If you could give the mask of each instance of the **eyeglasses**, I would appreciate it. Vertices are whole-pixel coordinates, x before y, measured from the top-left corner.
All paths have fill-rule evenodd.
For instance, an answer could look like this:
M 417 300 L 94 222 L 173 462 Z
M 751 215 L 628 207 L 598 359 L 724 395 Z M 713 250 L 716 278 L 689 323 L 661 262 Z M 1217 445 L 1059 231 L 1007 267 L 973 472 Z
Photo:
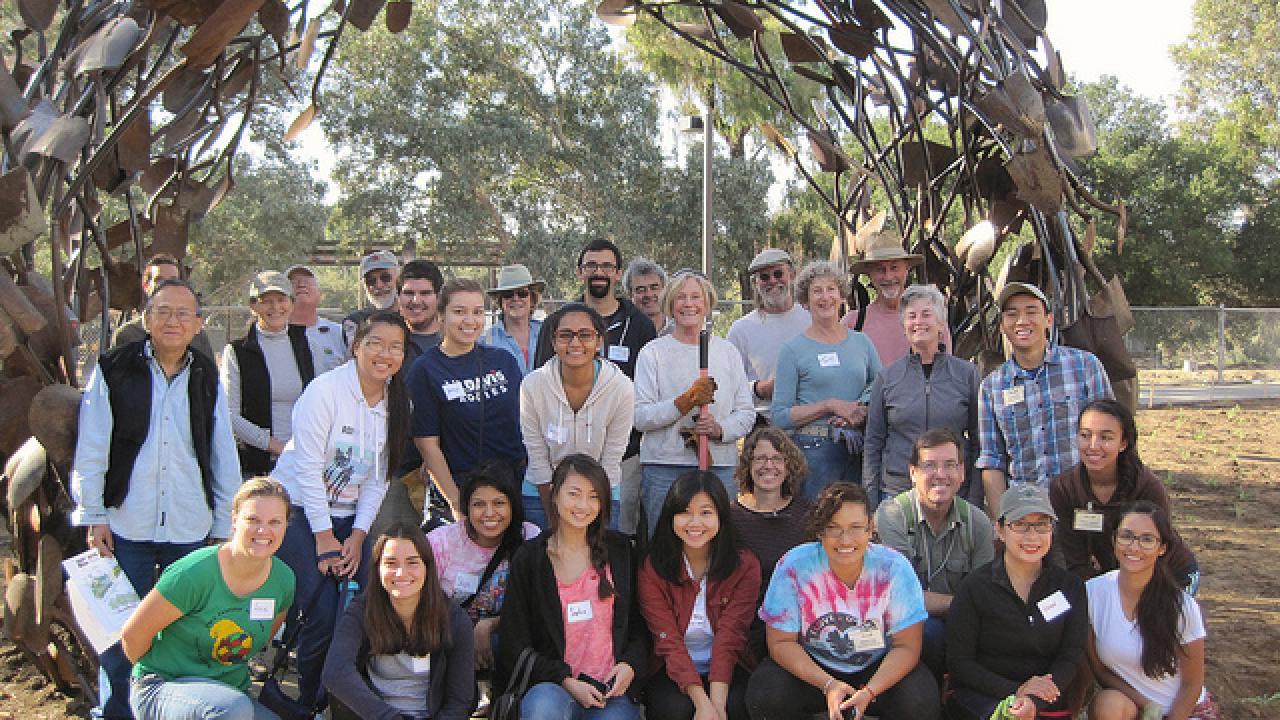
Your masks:
M 952 460 L 941 463 L 934 461 L 926 461 L 916 466 L 927 473 L 933 473 L 941 469 L 948 473 L 953 473 L 961 469 L 961 464 L 957 461 Z
M 498 293 L 499 300 L 508 300 L 514 298 L 527 299 L 532 295 L 531 291 L 527 288 L 519 288 L 511 290 L 503 291 Z
M 771 279 L 776 282 L 781 280 L 786 275 L 786 271 L 782 268 L 779 267 L 772 270 L 765 269 L 758 272 L 756 276 L 759 282 L 764 283 L 768 283 Z
M 404 356 L 405 352 L 405 346 L 401 343 L 393 343 L 389 345 L 382 340 L 377 338 L 366 338 L 363 343 L 364 348 L 370 352 L 376 354 L 388 354 L 394 356 Z
M 1151 551 L 1156 549 L 1162 540 L 1157 535 L 1147 534 L 1137 535 L 1130 531 L 1126 530 L 1121 530 L 1116 532 L 1115 537 L 1115 542 L 1117 546 L 1127 547 L 1132 545 L 1136 542 L 1140 548 L 1146 551 Z
M 581 264 L 580 269 L 588 273 L 604 272 L 605 274 L 612 273 L 618 269 L 618 265 L 610 262 L 600 263 L 592 261 Z
M 581 344 L 586 345 L 594 343 L 599 335 L 594 329 L 584 329 L 576 332 L 569 330 L 561 330 L 556 332 L 554 336 L 555 342 L 562 345 L 568 345 L 576 338 Z
M 771 464 L 777 466 L 785 466 L 785 457 L 779 454 L 780 455 L 756 455 L 752 457 L 752 463 L 756 465 L 763 466 Z
M 1033 532 L 1040 535 L 1048 534 L 1052 531 L 1054 524 L 1052 520 L 1044 520 L 1036 522 L 1029 522 L 1020 520 L 1007 523 L 1007 527 L 1011 529 L 1014 533 L 1021 535 L 1026 535 Z
M 180 324 L 187 325 L 200 315 L 197 311 L 186 309 L 175 309 L 169 306 L 160 306 L 152 309 L 151 314 L 156 320 L 162 324 L 166 323 L 172 319 L 176 319 Z
M 836 525 L 827 525 L 821 532 L 822 537 L 831 540 L 839 540 L 847 534 L 854 538 L 858 538 L 868 533 L 870 529 L 869 525 L 853 525 L 843 528 Z
M 393 281 L 393 276 L 391 272 L 386 270 L 379 272 L 371 271 L 365 275 L 363 279 L 366 286 L 373 287 L 380 283 L 383 284 L 391 284 Z

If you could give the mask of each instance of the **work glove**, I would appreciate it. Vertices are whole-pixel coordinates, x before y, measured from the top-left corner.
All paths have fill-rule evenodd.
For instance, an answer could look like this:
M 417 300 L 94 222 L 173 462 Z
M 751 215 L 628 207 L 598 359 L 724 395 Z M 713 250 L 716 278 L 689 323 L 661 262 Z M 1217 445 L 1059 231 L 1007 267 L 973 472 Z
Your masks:
M 712 377 L 699 377 L 691 384 L 687 390 L 675 399 L 676 406 L 682 416 L 687 414 L 696 407 L 710 404 L 714 399 L 714 393 L 718 386 Z

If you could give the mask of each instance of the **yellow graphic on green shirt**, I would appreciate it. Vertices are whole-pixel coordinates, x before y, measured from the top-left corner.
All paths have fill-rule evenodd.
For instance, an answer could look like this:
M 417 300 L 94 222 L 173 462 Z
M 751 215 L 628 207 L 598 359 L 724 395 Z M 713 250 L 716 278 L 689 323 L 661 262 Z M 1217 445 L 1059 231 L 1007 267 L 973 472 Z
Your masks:
M 224 665 L 231 665 L 245 662 L 252 651 L 253 642 L 250 634 L 246 632 L 232 620 L 224 619 L 215 623 L 210 630 L 210 635 L 214 640 L 212 655 L 213 659 Z

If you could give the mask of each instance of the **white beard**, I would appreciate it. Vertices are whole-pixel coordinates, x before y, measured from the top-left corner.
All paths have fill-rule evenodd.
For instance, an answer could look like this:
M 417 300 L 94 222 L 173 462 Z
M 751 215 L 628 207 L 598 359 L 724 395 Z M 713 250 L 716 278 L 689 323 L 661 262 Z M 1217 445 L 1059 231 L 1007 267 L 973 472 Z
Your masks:
M 397 296 L 394 292 L 387 295 L 380 297 L 369 295 L 367 294 L 370 301 L 377 310 L 385 310 L 391 308 L 395 303 Z

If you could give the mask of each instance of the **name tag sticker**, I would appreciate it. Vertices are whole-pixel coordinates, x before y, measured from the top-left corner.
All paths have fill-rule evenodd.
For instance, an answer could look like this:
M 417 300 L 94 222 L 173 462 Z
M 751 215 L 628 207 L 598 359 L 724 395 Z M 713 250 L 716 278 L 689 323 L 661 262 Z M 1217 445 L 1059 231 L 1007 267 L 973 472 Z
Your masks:
M 1074 514 L 1073 529 L 1079 531 L 1099 533 L 1104 531 L 1104 517 L 1102 513 L 1094 512 L 1083 509 L 1076 509 Z
M 413 674 L 420 675 L 429 673 L 431 664 L 429 655 L 422 657 L 411 657 L 411 663 Z
M 443 383 L 442 388 L 445 394 L 447 400 L 456 400 L 462 398 L 465 393 L 464 389 L 461 383 L 457 381 Z
M 478 590 L 479 581 L 480 577 L 475 574 L 460 574 L 455 578 L 454 587 L 455 593 L 462 594 L 460 593 L 473 594 Z
M 840 360 L 838 354 L 834 352 L 827 353 L 820 353 L 816 356 L 821 367 L 840 367 Z
M 253 598 L 250 603 L 249 618 L 254 621 L 268 621 L 273 619 L 275 615 L 275 598 Z
M 567 443 L 569 439 L 569 428 L 552 423 L 547 426 L 546 433 L 546 440 L 551 443 L 561 445 Z
M 1019 385 L 1014 387 L 1004 389 L 1002 393 L 1003 405 L 1013 405 L 1022 403 L 1025 399 L 1025 390 L 1024 386 Z
M 869 652 L 884 649 L 885 645 L 884 635 L 874 621 L 869 621 L 852 630 L 854 647 L 857 652 Z
M 612 345 L 608 347 L 608 359 L 616 363 L 625 363 L 629 361 L 630 351 L 629 347 L 622 345 Z
M 1052 621 L 1066 612 L 1071 608 L 1069 603 L 1061 591 L 1055 591 L 1053 594 L 1038 602 L 1037 605 L 1042 615 L 1046 621 Z
M 590 599 L 581 601 L 569 603 L 567 607 L 567 622 L 572 624 L 591 620 L 593 617 L 593 612 Z

